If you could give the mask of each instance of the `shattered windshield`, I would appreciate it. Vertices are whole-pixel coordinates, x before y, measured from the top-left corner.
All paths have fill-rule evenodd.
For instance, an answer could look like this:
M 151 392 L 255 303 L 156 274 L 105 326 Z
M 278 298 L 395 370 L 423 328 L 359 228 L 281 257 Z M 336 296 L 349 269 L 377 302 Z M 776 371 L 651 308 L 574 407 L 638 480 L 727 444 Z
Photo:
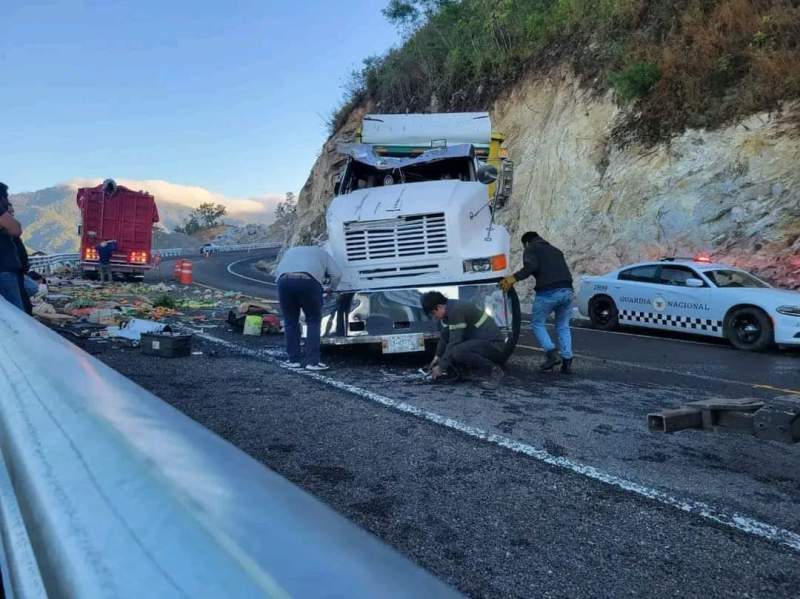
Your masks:
M 346 146 L 340 146 L 339 151 L 348 155 L 351 159 L 342 182 L 340 193 L 348 193 L 356 190 L 391 185 L 430 181 L 447 180 L 474 181 L 475 177 L 473 150 L 470 144 L 462 144 L 441 148 L 434 148 L 423 152 L 416 156 L 404 156 L 400 157 L 379 155 L 374 152 L 373 146 L 365 144 L 351 144 Z
M 736 270 L 714 270 L 703 273 L 718 287 L 739 287 L 762 288 L 767 288 L 771 286 L 747 272 Z

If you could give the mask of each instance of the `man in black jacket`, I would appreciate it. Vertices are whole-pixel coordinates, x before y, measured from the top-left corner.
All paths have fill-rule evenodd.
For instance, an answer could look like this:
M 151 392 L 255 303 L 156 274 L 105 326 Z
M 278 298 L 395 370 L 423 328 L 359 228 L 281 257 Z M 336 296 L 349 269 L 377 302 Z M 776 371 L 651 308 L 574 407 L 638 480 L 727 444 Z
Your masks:
M 524 247 L 523 266 L 519 271 L 500 280 L 500 287 L 507 292 L 516 282 L 532 276 L 536 278 L 535 299 L 532 310 L 532 330 L 542 348 L 546 351 L 546 359 L 540 366 L 540 370 L 550 370 L 561 363 L 561 372 L 569 375 L 572 371 L 572 344 L 570 326 L 570 319 L 573 297 L 572 276 L 561 251 L 550 244 L 535 232 L 526 232 L 521 239 Z M 545 327 L 546 320 L 551 313 L 555 313 L 555 323 L 559 349 L 557 349 Z
M 436 351 L 436 355 L 431 364 L 432 378 L 435 380 L 452 367 L 464 367 L 482 370 L 484 377 L 479 383 L 482 388 L 492 390 L 497 388 L 504 375 L 501 367 L 505 360 L 505 340 L 494 319 L 489 314 L 468 302 L 448 299 L 440 292 L 433 291 L 423 294 L 421 301 L 424 312 L 442 323 L 442 331 Z

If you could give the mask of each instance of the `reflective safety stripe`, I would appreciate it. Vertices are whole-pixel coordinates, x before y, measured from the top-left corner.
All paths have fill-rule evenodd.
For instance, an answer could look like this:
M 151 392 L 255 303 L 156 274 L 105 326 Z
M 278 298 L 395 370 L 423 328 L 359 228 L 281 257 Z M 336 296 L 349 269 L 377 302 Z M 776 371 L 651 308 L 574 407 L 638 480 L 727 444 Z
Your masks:
M 458 324 L 452 325 L 447 324 L 443 325 L 445 327 L 451 330 L 455 330 L 464 329 L 468 327 L 467 323 L 462 323 Z M 477 328 L 481 327 L 487 320 L 489 317 L 488 313 L 484 312 L 480 318 L 473 326 Z
M 478 328 L 484 324 L 489 317 L 488 313 L 484 312 L 481 318 L 477 321 L 475 325 L 474 324 L 475 328 Z

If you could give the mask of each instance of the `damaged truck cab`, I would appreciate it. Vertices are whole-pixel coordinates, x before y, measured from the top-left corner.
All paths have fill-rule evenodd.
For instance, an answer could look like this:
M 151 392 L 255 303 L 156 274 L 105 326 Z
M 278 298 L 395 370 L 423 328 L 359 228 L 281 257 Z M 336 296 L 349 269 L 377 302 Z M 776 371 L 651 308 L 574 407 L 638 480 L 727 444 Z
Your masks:
M 420 296 L 435 289 L 449 298 L 470 301 L 484 308 L 507 335 L 507 352 L 512 352 L 519 334 L 520 320 L 519 301 L 513 289 L 506 295 L 498 288 L 497 281 L 509 273 L 509 236 L 507 230 L 494 222 L 495 212 L 507 202 L 512 188 L 513 166 L 500 147 L 504 137 L 492 131 L 488 113 L 460 113 L 454 114 L 366 115 L 354 144 L 341 144 L 338 150 L 346 156 L 346 163 L 335 184 L 335 195 L 326 212 L 328 240 L 326 248 L 344 270 L 336 304 L 328 306 L 323 323 L 323 344 L 377 343 L 386 354 L 425 350 L 425 341 L 438 338 L 438 325 L 420 308 Z

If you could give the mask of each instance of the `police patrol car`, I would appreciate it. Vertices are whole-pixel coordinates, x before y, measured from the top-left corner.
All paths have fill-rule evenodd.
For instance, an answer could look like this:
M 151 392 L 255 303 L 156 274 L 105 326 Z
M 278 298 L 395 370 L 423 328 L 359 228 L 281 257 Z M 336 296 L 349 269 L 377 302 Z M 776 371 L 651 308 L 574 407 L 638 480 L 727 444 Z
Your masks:
M 734 347 L 758 352 L 772 345 L 800 345 L 800 292 L 777 289 L 748 272 L 721 264 L 713 264 L 707 258 L 697 257 L 693 259 L 668 258 L 658 261 L 629 265 L 604 275 L 584 277 L 576 301 L 580 313 L 590 319 L 594 327 L 607 331 L 623 325 L 678 331 L 728 339 Z

